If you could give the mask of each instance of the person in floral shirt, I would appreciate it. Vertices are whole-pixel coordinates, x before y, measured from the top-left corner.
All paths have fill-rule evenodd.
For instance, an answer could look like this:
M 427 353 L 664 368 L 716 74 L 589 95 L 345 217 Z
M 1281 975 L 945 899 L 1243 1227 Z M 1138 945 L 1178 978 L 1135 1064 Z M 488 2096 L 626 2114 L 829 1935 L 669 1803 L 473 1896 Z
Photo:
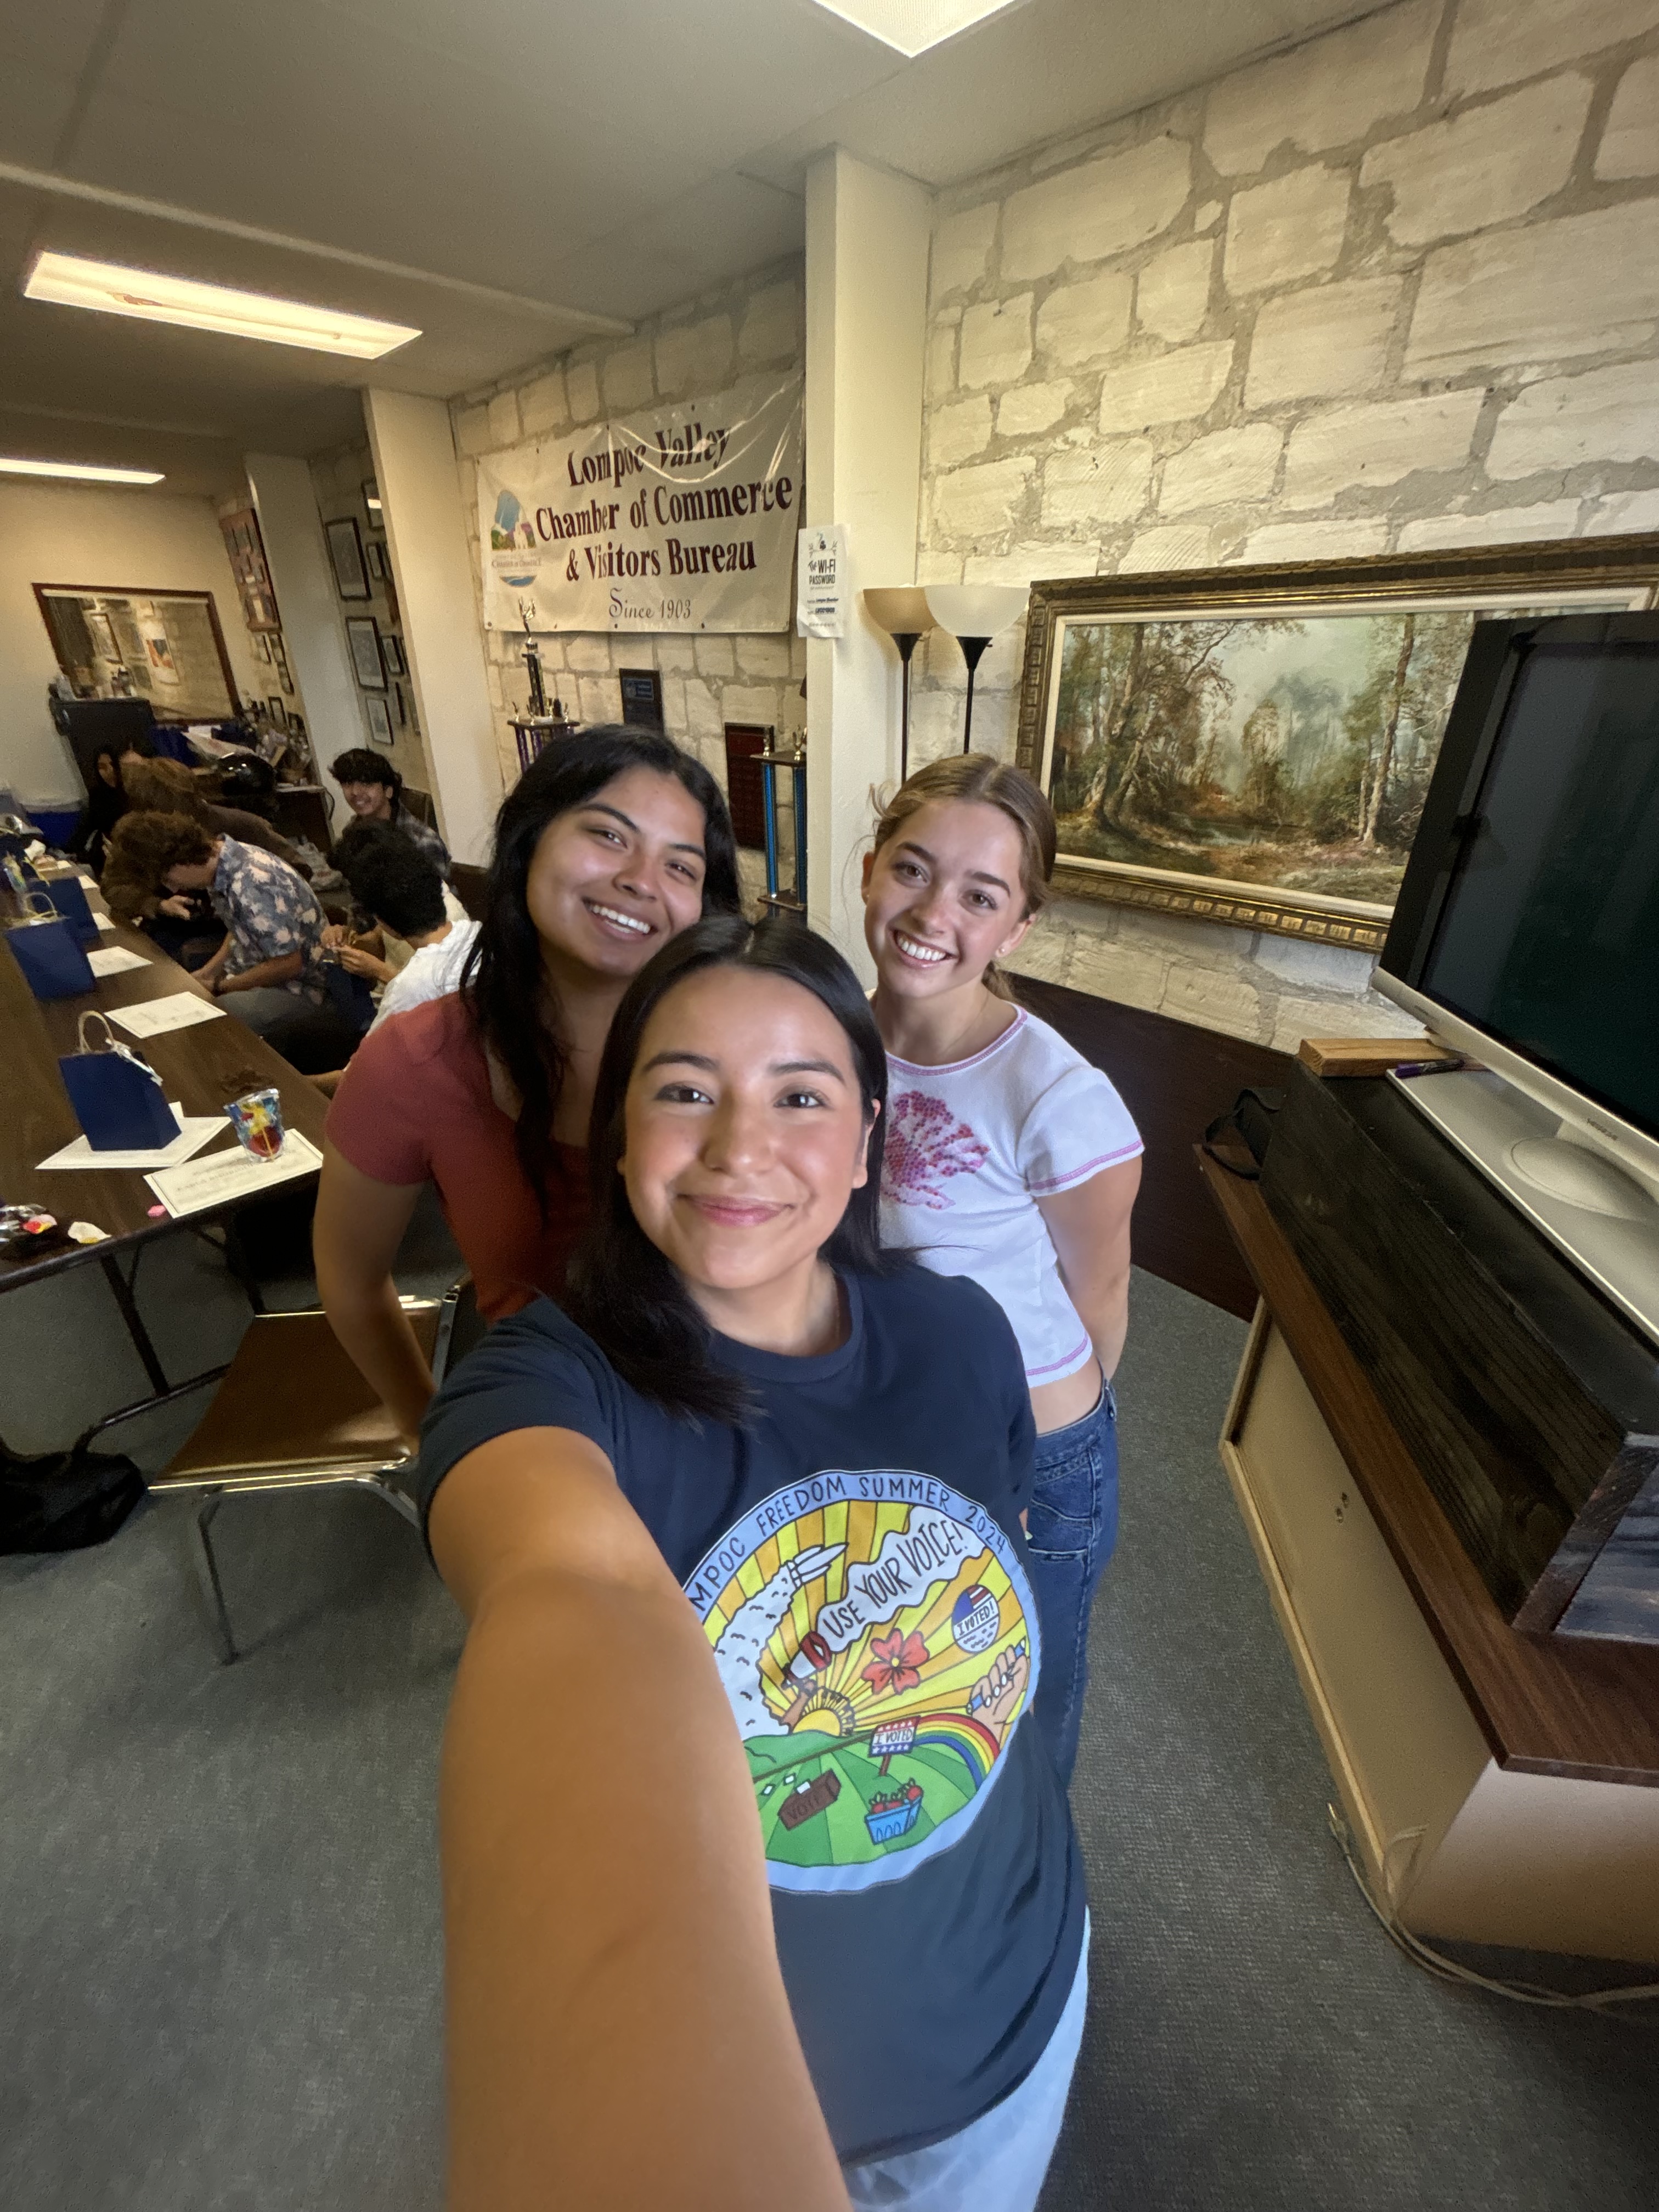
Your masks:
M 227 934 L 218 949 L 197 973 L 199 982 L 234 1003 L 227 1009 L 261 1035 L 327 998 L 319 960 L 326 918 L 305 878 L 275 856 L 227 836 L 210 836 L 186 817 L 140 810 L 118 823 L 122 862 L 134 875 L 146 879 L 162 900 L 204 889 Z

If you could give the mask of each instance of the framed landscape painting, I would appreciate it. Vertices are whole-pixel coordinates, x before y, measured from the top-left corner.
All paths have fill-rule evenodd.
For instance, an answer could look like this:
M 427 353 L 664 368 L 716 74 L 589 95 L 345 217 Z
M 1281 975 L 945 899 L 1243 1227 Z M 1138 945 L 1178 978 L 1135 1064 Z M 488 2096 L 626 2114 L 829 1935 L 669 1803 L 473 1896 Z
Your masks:
M 1050 796 L 1059 823 L 1058 892 L 1371 951 L 1381 949 L 1475 621 L 1483 614 L 1620 611 L 1653 606 L 1659 596 L 1659 535 L 1547 543 L 1310 565 L 1085 578 L 1031 586 L 1017 757 Z

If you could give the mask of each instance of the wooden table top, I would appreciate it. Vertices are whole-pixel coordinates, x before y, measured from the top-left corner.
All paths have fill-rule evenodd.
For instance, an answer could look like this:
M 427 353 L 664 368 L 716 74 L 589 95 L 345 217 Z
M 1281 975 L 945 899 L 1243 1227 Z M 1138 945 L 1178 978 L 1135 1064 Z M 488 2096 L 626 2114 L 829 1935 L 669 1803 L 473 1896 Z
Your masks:
M 1199 1167 L 1328 1426 L 1499 1765 L 1518 1771 L 1659 1787 L 1659 1647 L 1520 1632 L 1507 1623 L 1384 1411 L 1365 1374 L 1254 1182 L 1227 1173 L 1200 1150 Z
M 27 1263 L 0 1262 L 0 1291 L 177 1226 L 171 1219 L 149 1218 L 155 1198 L 140 1170 L 76 1170 L 41 1173 L 35 1165 L 82 1133 L 56 1062 L 76 1049 L 77 1020 L 90 1007 L 106 1012 L 187 990 L 205 998 L 202 987 L 141 933 L 119 927 L 102 933 L 100 945 L 124 946 L 144 957 L 146 967 L 96 981 L 91 993 L 46 1002 L 36 1000 L 15 959 L 0 947 L 0 1201 L 38 1204 L 62 1222 L 82 1219 L 104 1229 L 112 1243 L 71 1247 Z M 187 1115 L 211 1115 L 250 1090 L 278 1089 L 286 1127 L 321 1146 L 328 1103 L 310 1082 L 235 1018 L 235 994 L 216 1002 L 226 1009 L 225 1018 L 141 1040 L 114 1032 L 149 1061 Z M 210 1208 L 188 1218 L 204 1221 L 229 1208 Z M 312 1178 L 298 1177 L 283 1189 L 302 1190 Z

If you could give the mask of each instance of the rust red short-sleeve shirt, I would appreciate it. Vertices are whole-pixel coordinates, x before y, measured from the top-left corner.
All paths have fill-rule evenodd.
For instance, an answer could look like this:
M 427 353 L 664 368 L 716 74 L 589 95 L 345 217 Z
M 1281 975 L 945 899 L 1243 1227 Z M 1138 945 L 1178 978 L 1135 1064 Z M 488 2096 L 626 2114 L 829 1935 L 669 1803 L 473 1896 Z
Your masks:
M 431 1180 L 474 1282 L 480 1312 L 491 1322 L 517 1310 L 540 1292 L 561 1298 L 568 1260 L 587 1217 L 587 1156 L 582 1148 L 559 1145 L 545 1222 L 514 1150 L 514 1124 L 492 1098 L 486 1059 L 460 997 L 452 994 L 422 1005 L 381 1024 L 357 1049 L 331 1103 L 325 1125 L 328 1139 L 351 1165 L 375 1181 L 405 1185 Z

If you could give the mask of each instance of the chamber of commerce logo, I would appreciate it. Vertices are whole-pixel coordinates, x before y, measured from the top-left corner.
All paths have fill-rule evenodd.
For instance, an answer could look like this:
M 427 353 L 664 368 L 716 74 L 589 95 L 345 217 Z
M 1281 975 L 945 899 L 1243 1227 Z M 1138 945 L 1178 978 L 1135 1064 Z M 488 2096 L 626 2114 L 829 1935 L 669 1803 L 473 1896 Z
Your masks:
M 913 1472 L 825 1470 L 773 1493 L 715 1545 L 685 1585 L 707 1632 L 745 1744 L 774 1887 L 805 1893 L 854 1889 L 900 1877 L 964 1834 L 997 1779 L 1003 1753 L 1035 1690 L 1040 1655 L 1034 1603 L 1014 1547 L 985 1510 L 934 1478 Z
M 515 587 L 533 585 L 540 566 L 538 541 L 533 521 L 525 514 L 518 497 L 509 489 L 502 489 L 497 499 L 489 537 L 494 566 L 504 582 Z M 526 553 L 536 557 L 525 560 Z

